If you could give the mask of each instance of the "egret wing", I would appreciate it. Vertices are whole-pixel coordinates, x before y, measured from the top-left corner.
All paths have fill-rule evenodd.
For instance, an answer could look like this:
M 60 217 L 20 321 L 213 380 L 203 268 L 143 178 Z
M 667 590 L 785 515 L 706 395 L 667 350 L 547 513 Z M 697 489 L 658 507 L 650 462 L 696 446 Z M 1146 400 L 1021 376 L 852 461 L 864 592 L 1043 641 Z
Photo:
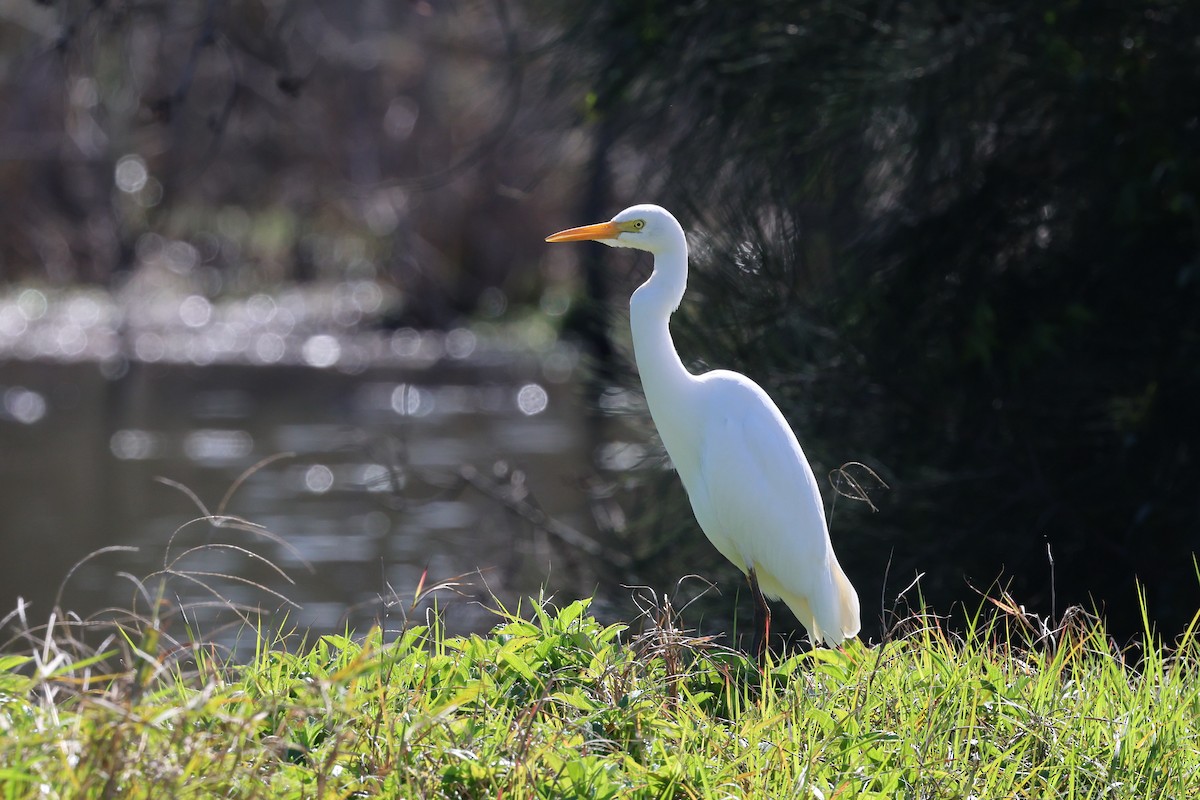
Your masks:
M 753 567 L 772 576 L 780 588 L 802 595 L 806 587 L 816 586 L 826 566 L 829 543 L 821 497 L 814 476 L 791 429 L 766 393 L 739 375 L 742 381 L 724 383 L 716 395 L 701 445 L 700 466 L 706 496 L 703 501 L 705 521 L 697 507 L 697 516 L 706 533 L 722 553 L 744 570 Z

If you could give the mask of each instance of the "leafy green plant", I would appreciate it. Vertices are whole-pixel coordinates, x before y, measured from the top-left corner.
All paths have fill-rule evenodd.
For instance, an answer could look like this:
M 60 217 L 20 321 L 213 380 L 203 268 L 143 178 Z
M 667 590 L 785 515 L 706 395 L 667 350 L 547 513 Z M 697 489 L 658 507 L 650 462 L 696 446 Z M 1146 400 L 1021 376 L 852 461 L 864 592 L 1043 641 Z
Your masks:
M 162 667 L 140 685 L 136 660 L 107 652 L 42 669 L 36 656 L 16 653 L 0 657 L 0 797 L 481 797 L 897 797 L 1192 797 L 1200 779 L 1200 702 L 1194 689 L 1200 670 L 1195 625 L 1172 646 L 1147 633 L 1136 652 L 1117 648 L 1100 621 L 1074 611 L 1052 629 L 1002 596 L 989 600 L 960 636 L 927 611 L 910 616 L 885 643 L 793 654 L 759 668 L 740 654 L 687 634 L 669 605 L 644 618 L 641 630 L 598 622 L 585 599 L 556 607 L 542 601 L 511 611 L 497 607 L 498 624 L 488 634 L 451 638 L 437 626 L 325 636 L 297 649 L 260 638 L 254 659 L 241 665 L 216 660 L 198 647 L 187 660 L 149 652 Z

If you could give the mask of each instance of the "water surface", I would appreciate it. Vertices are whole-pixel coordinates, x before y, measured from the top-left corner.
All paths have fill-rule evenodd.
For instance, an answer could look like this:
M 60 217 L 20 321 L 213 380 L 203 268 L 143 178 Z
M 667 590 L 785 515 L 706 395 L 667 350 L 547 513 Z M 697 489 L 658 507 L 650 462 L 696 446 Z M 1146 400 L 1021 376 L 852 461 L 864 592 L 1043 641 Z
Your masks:
M 423 615 L 435 597 L 455 631 L 486 629 L 493 593 L 508 604 L 546 588 L 576 596 L 596 588 L 588 554 L 563 542 L 560 532 L 595 538 L 590 499 L 591 452 L 574 350 L 558 343 L 536 348 L 489 341 L 465 329 L 444 333 L 271 326 L 283 304 L 275 300 L 247 301 L 241 322 L 231 310 L 183 297 L 173 306 L 186 324 L 103 323 L 113 312 L 99 300 L 45 305 L 20 294 L 0 305 L 0 604 L 11 609 L 22 597 L 31 622 L 45 619 L 61 589 L 63 606 L 85 616 L 109 606 L 148 608 L 138 581 L 166 567 L 178 572 L 165 583 L 168 599 L 188 605 L 201 628 L 213 617 L 209 606 L 231 601 L 269 609 L 272 619 L 319 631 L 399 624 L 407 615 Z M 263 530 L 205 522 L 205 512 L 249 520 Z M 416 590 L 444 581 L 458 584 L 413 607 Z M 69 569 L 87 554 L 115 546 L 81 565 L 64 584 Z M 552 526 L 538 523 L 540 512 L 555 520 Z M 277 456 L 239 481 L 251 466 Z

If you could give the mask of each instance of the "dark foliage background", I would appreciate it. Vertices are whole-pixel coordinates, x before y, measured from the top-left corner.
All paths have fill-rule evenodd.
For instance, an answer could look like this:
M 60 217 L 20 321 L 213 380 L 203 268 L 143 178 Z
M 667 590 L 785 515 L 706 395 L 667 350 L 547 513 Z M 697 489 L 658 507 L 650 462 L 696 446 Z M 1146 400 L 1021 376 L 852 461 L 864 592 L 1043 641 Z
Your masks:
M 540 292 L 541 210 L 555 207 L 560 188 L 546 177 L 570 160 L 553 106 L 538 103 L 544 79 L 526 55 L 540 37 L 507 0 L 444 4 L 278 0 L 18 1 L 0 10 L 0 281 L 45 280 L 51 285 L 87 284 L 118 288 L 147 261 L 144 239 L 187 242 L 200 253 L 206 294 L 235 296 L 286 284 L 381 278 L 404 295 L 394 323 L 445 328 L 478 312 L 491 291 L 528 304 Z M 120 191 L 113 178 L 124 162 L 143 178 Z
M 611 382 L 636 389 L 620 309 L 646 265 L 598 248 L 548 253 L 540 238 L 554 228 L 605 218 L 634 201 L 668 205 L 694 235 L 692 291 L 673 324 L 679 349 L 696 367 L 735 367 L 764 384 L 792 421 L 819 475 L 859 461 L 888 483 L 887 490 L 853 467 L 879 511 L 829 492 L 836 548 L 863 598 L 867 634 L 917 573 L 924 596 L 940 609 L 1000 580 L 1032 610 L 1053 614 L 1072 602 L 1103 607 L 1118 635 L 1139 629 L 1136 582 L 1145 586 L 1149 613 L 1167 633 L 1182 630 L 1200 603 L 1195 557 L 1200 532 L 1200 210 L 1200 7 L 1184 0 L 981 2 L 959 8 L 932 0 L 596 0 L 590 3 L 242 0 L 17 2 L 0 7 L 0 281 L 119 286 L 151 260 L 138 243 L 187 242 L 189 292 L 243 295 L 297 282 L 373 279 L 393 286 L 401 299 L 390 325 L 448 326 L 505 305 L 533 309 L 547 283 L 576 296 L 566 327 L 589 344 L 601 407 Z M 739 584 L 697 532 L 677 479 L 644 469 L 619 476 L 633 521 L 598 524 L 639 562 L 627 579 L 663 587 L 688 572 Z M 637 442 L 654 435 L 643 416 L 630 415 Z M 613 279 L 613 263 L 630 266 L 627 278 Z
M 570 50 L 590 53 L 574 76 L 588 92 L 578 102 L 597 127 L 616 131 L 602 158 L 618 200 L 653 200 L 673 208 L 696 237 L 694 289 L 674 324 L 678 348 L 698 363 L 739 368 L 767 386 L 793 423 L 819 473 L 851 460 L 869 464 L 892 488 L 871 492 L 880 514 L 840 498 L 832 518 L 835 543 L 871 618 L 920 572 L 925 596 L 941 608 L 999 580 L 1032 610 L 1050 614 L 1073 602 L 1103 608 L 1119 634 L 1140 628 L 1135 581 L 1145 586 L 1150 614 L 1166 631 L 1177 632 L 1190 620 L 1200 596 L 1194 558 L 1200 527 L 1200 437 L 1193 417 L 1200 404 L 1200 105 L 1200 10 L 1184 2 L 979 3 L 957 10 L 936 2 L 794 2 L 590 3 L 570 25 Z M 663 535 L 647 562 L 674 551 L 689 521 L 678 491 L 671 506 L 653 504 L 648 525 Z

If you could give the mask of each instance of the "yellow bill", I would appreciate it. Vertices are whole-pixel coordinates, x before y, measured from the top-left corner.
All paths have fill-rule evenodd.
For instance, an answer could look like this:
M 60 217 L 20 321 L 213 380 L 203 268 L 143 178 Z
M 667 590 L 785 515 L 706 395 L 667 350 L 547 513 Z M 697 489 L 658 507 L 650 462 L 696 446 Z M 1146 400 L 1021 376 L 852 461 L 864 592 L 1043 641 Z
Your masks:
M 572 228 L 555 233 L 547 237 L 544 241 L 552 243 L 612 239 L 616 239 L 625 229 L 618 223 L 612 221 Z

